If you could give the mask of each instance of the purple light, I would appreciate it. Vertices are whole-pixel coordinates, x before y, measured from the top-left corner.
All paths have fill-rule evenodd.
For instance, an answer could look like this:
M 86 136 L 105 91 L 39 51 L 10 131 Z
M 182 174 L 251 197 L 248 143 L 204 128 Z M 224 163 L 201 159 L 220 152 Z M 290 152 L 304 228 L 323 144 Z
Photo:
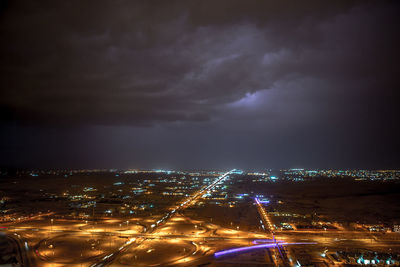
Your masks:
M 243 247 L 231 249 L 226 250 L 214 253 L 215 257 L 219 257 L 224 255 L 233 253 L 240 252 L 248 251 L 253 249 L 262 248 L 269 248 L 274 247 L 277 245 L 274 243 L 270 244 L 266 244 L 251 246 L 247 247 Z
M 290 245 L 299 245 L 314 244 L 318 244 L 315 242 L 306 242 L 292 243 L 283 242 L 279 243 L 271 243 L 258 245 L 245 247 L 241 247 L 232 249 L 225 250 L 214 253 L 214 256 L 217 257 L 223 256 L 228 254 L 245 252 L 253 249 L 264 248 L 272 248 L 277 246 Z

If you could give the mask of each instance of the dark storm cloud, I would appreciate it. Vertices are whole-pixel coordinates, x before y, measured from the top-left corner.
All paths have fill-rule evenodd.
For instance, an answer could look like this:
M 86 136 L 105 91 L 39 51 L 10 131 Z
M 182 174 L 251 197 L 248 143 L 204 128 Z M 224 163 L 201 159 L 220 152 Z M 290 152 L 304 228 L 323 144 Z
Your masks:
M 374 166 L 394 166 L 399 159 L 396 152 L 399 147 L 396 125 L 398 119 L 399 55 L 399 4 L 394 1 L 231 1 L 8 1 L 2 6 L 0 21 L 0 118 L 4 125 L 1 149 L 7 162 L 32 163 L 33 151 L 43 147 L 45 152 L 34 163 L 53 161 L 53 154 L 61 154 L 59 162 L 73 162 L 75 150 L 83 150 L 87 162 L 104 164 L 110 160 L 106 155 L 114 155 L 112 163 L 126 167 L 135 161 L 164 163 L 170 158 L 169 166 L 178 166 L 187 160 L 205 166 L 223 167 L 230 166 L 262 166 L 269 161 L 271 167 L 300 164 L 304 166 L 351 166 Z M 186 157 L 189 147 L 196 149 L 196 160 Z M 28 156 L 22 161 L 18 157 L 19 153 L 29 150 Z M 151 126 L 142 130 L 136 126 Z M 223 162 L 219 166 L 209 162 Z M 215 156 L 207 161 L 209 153 Z M 57 129 L 62 124 L 68 128 Z M 20 138 L 13 137 L 16 131 Z M 156 161 L 155 154 L 162 160 Z
M 392 58 L 384 47 L 396 34 L 396 18 L 390 4 L 384 7 L 358 3 L 323 4 L 319 2 L 309 4 L 255 1 L 247 3 L 240 1 L 193 2 L 101 1 L 80 3 L 73 1 L 10 1 L 3 12 L 0 29 L 1 39 L 1 106 L 4 119 L 53 123 L 59 121 L 74 124 L 149 124 L 159 121 L 201 121 L 213 118 L 222 105 L 234 102 L 250 93 L 271 88 L 277 82 L 306 77 L 329 79 L 328 83 L 341 81 L 346 83 L 363 82 L 376 75 L 378 70 Z

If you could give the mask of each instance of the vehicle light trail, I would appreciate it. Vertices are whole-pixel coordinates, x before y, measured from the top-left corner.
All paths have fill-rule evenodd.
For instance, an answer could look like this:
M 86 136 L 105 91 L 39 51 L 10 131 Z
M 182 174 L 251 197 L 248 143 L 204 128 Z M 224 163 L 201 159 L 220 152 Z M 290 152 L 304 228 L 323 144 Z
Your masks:
M 228 254 L 244 252 L 255 249 L 260 248 L 271 248 L 276 246 L 276 244 L 274 243 L 270 243 L 268 244 L 264 244 L 252 246 L 246 247 L 242 247 L 226 250 L 221 251 L 214 253 L 214 256 L 217 257 L 223 256 Z
M 216 257 L 219 257 L 230 254 L 234 253 L 238 253 L 245 252 L 255 249 L 264 248 L 274 248 L 279 246 L 288 245 L 300 245 L 311 244 L 315 244 L 317 243 L 308 242 L 290 243 L 284 242 L 280 242 L 282 243 L 273 243 L 263 244 L 245 247 L 241 247 L 232 249 L 225 250 L 214 253 L 215 258 Z
M 285 261 L 286 257 L 282 252 L 280 246 L 277 242 L 274 235 L 274 229 L 270 219 L 260 200 L 256 197 L 254 199 L 256 203 L 258 212 L 259 212 L 261 219 L 263 229 L 266 230 L 264 226 L 265 224 L 268 228 L 268 229 L 272 236 L 272 239 L 275 245 L 274 248 L 278 248 L 277 249 L 279 252 L 279 254 L 283 262 Z M 280 265 L 277 263 L 276 261 L 276 265 Z
M 273 237 L 274 240 L 274 229 L 270 219 L 269 218 L 267 213 L 258 198 L 253 199 L 255 200 L 258 210 L 260 214 L 261 218 L 266 226 L 267 226 Z
M 193 204 L 195 201 L 197 199 L 205 193 L 212 189 L 216 185 L 218 184 L 226 178 L 233 172 L 237 170 L 234 169 L 227 172 L 220 176 L 210 184 L 204 187 L 190 196 L 183 200 L 183 202 L 179 204 L 166 214 L 154 224 L 151 225 L 150 229 L 146 229 L 143 233 L 147 232 L 152 233 L 157 229 L 157 227 L 164 223 L 170 218 L 178 211 L 183 210 Z M 131 240 L 127 242 L 117 250 L 110 254 L 105 256 L 100 262 L 92 264 L 90 267 L 96 267 L 105 266 L 112 263 L 117 257 L 131 245 L 133 241 Z M 145 239 L 142 239 L 141 242 L 145 241 Z

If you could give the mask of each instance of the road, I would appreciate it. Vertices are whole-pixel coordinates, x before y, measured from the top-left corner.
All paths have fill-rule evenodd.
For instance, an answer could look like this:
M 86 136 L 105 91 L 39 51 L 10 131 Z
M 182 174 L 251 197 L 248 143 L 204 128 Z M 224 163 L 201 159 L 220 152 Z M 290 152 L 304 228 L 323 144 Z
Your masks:
M 7 235 L 7 237 L 15 247 L 15 249 L 18 253 L 18 259 L 22 266 L 26 267 L 30 267 L 37 266 L 32 262 L 31 251 L 27 244 L 25 240 L 23 240 L 21 236 L 17 234 L 13 234 L 15 235 Z
M 260 215 L 262 222 L 263 222 L 264 230 L 268 230 L 271 234 L 274 239 L 274 232 L 275 230 L 268 215 L 268 214 L 262 205 L 262 203 L 257 199 L 259 198 L 255 198 L 255 202 L 257 206 L 257 209 Z
M 273 240 L 276 245 L 277 250 L 276 252 L 276 249 L 272 249 L 274 262 L 276 266 L 289 266 L 288 258 L 285 252 L 282 248 L 277 242 L 274 234 L 275 230 L 269 217 L 267 212 L 258 198 L 255 198 L 255 202 L 262 221 L 264 230 L 269 231 Z
M 193 193 L 193 194 L 186 198 L 185 198 L 177 205 L 171 208 L 172 209 L 148 229 L 144 229 L 146 230 L 142 233 L 153 233 L 162 225 L 168 220 L 176 213 L 185 209 L 195 203 L 197 199 L 211 190 L 218 184 L 228 177 L 232 172 L 237 171 L 234 169 L 225 173 L 216 179 L 210 184 Z M 129 239 L 126 243 L 117 250 L 103 257 L 101 261 L 90 266 L 92 267 L 100 267 L 107 266 L 117 259 L 121 254 L 129 248 L 135 245 L 139 245 L 147 239 L 142 237 L 140 238 L 133 238 Z

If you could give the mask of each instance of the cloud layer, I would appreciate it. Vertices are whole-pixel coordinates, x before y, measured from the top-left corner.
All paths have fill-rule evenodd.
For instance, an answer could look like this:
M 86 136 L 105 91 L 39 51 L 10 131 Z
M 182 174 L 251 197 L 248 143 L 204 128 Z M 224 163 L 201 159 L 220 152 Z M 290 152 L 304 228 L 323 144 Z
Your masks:
M 372 140 L 377 147 L 391 144 L 392 148 L 399 145 L 394 129 L 398 113 L 399 61 L 399 6 L 397 2 L 339 1 L 325 3 L 318 1 L 294 2 L 278 1 L 228 1 L 73 1 L 10 1 L 3 5 L 0 23 L 0 116 L 3 125 L 18 124 L 46 127 L 66 126 L 70 128 L 105 126 L 118 127 L 154 127 L 158 125 L 195 131 L 196 127 L 209 127 L 210 132 L 239 126 L 259 129 L 259 138 L 273 129 L 281 133 L 296 132 L 305 139 L 320 134 L 328 134 L 343 147 L 352 135 L 363 136 L 357 150 Z M 390 150 L 385 150 L 387 154 L 395 154 Z M 326 147 L 336 147 L 333 142 Z M 394 155 L 388 161 L 396 161 Z
M 166 3 L 119 1 L 114 4 L 107 2 L 98 2 L 94 5 L 65 1 L 59 3 L 36 1 L 28 3 L 8 2 L 4 11 L 0 31 L 3 41 L 1 45 L 1 105 L 5 119 L 30 120 L 49 123 L 55 123 L 61 120 L 65 123 L 121 124 L 130 125 L 169 121 L 200 121 L 212 119 L 215 113 L 221 106 L 237 101 L 250 93 L 270 89 L 276 84 L 308 78 L 327 81 L 327 86 L 349 84 L 353 87 L 370 87 L 370 83 L 391 82 L 395 63 L 392 51 L 385 46 L 395 46 L 396 24 L 397 19 L 389 4 L 385 7 L 353 4 L 324 7 L 320 4 L 310 9 L 311 5 L 295 6 L 284 4 L 279 5 L 254 1 L 246 4 L 241 1 L 218 2 L 216 6 L 200 2 L 189 4 L 182 2 Z M 389 69 L 389 73 L 382 73 L 382 68 Z

